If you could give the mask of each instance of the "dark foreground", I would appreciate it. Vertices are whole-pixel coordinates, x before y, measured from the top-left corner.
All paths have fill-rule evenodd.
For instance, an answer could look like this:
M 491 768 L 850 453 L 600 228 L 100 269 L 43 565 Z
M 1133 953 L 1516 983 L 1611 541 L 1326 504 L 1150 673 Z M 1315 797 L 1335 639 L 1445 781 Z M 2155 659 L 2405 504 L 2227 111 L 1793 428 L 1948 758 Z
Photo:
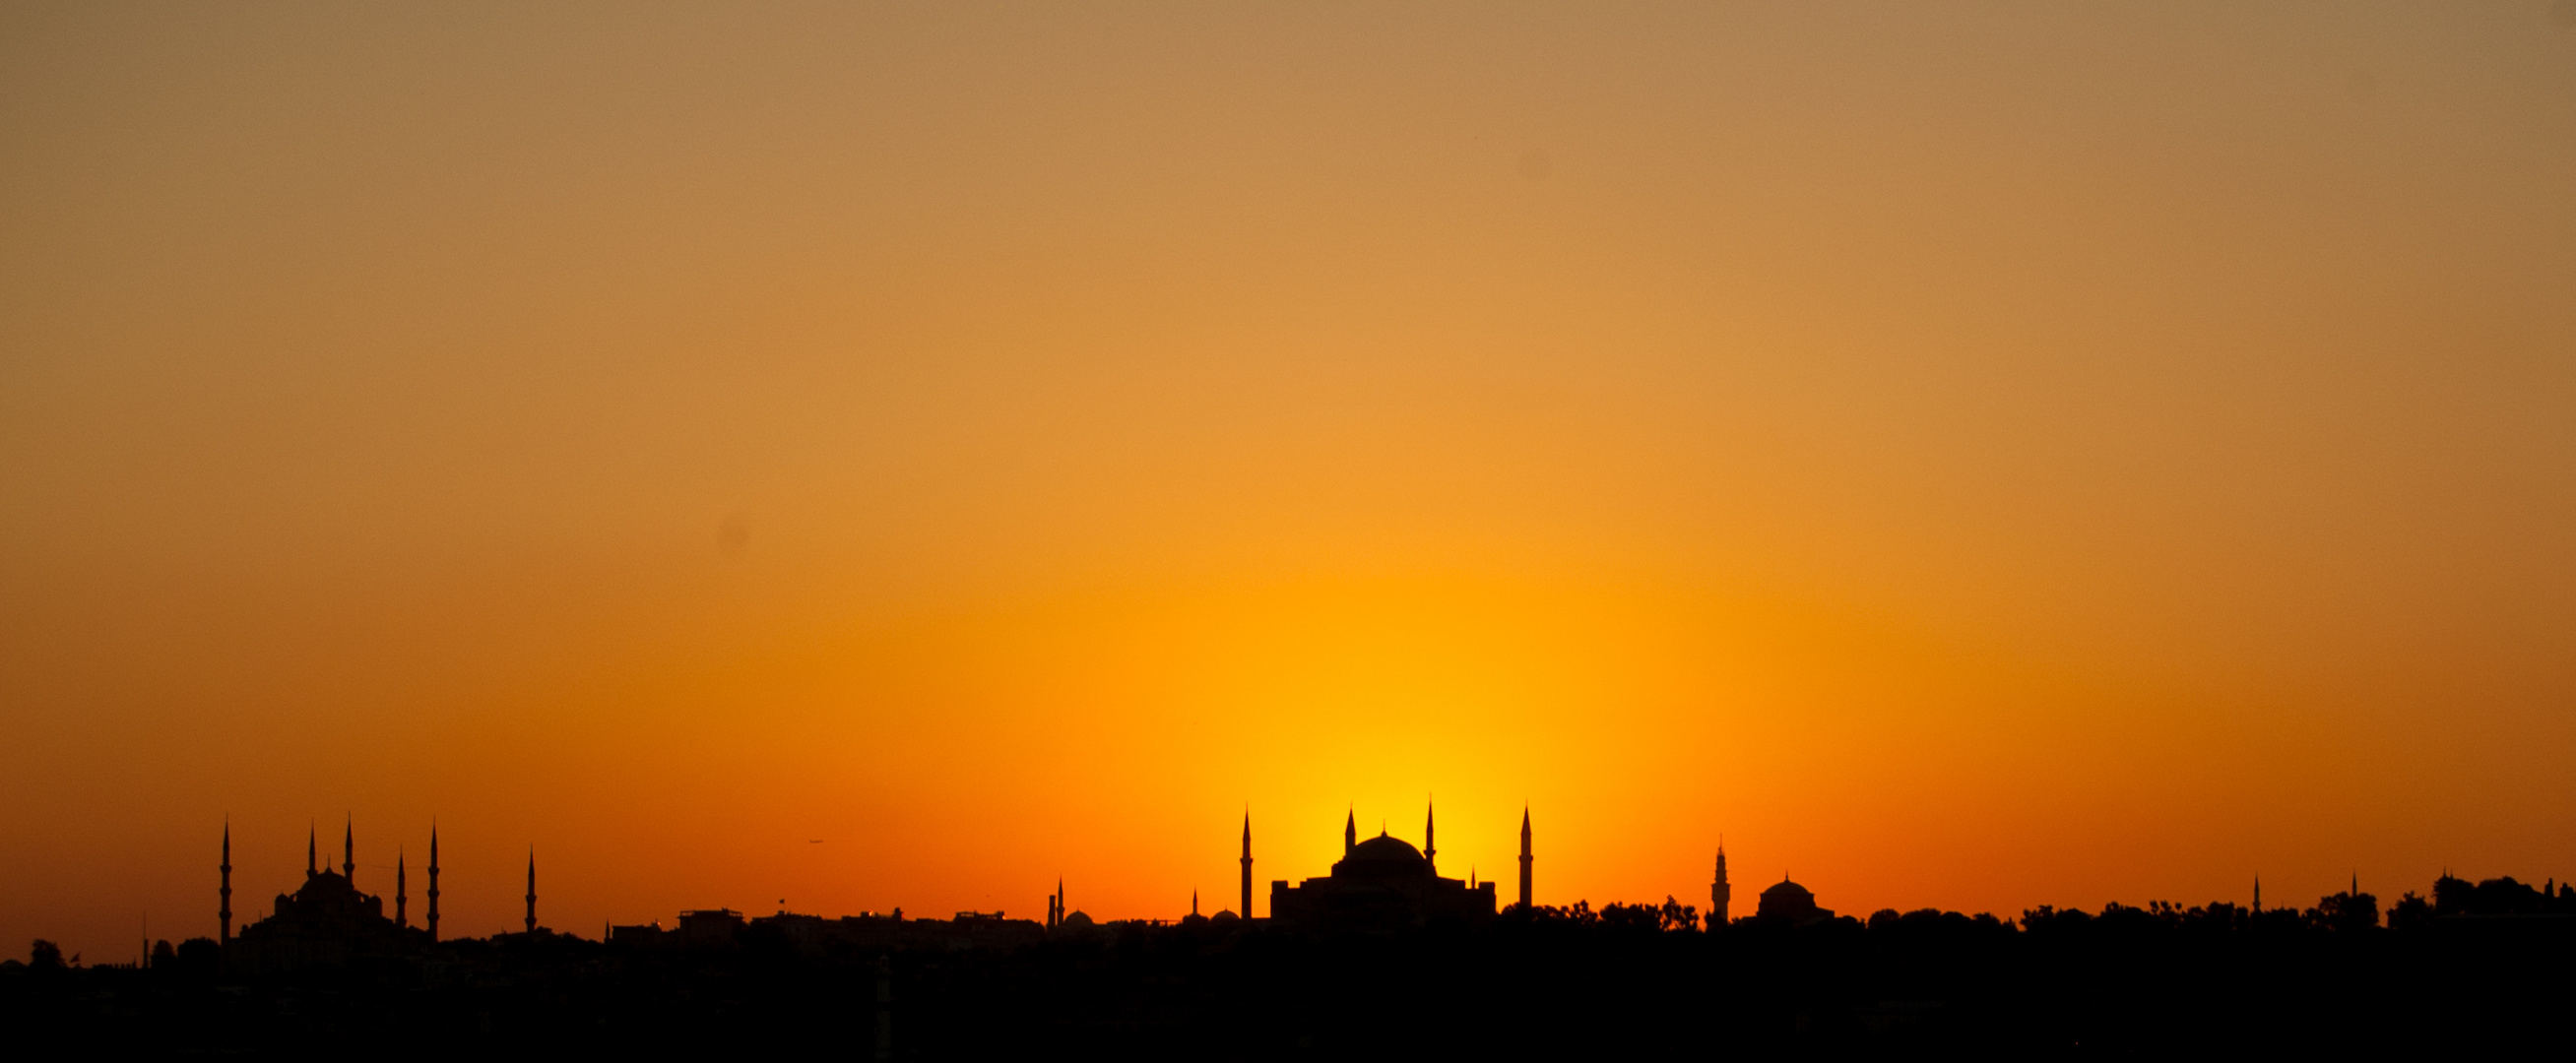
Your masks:
M 2429 917 L 2393 929 L 2218 905 L 2206 909 L 2116 908 L 2100 914 L 2033 912 L 2017 924 L 1929 912 L 1791 926 L 1743 922 L 1714 932 L 1555 914 L 1384 936 L 1314 936 L 1258 925 L 1117 926 L 1006 949 L 803 950 L 755 935 L 722 950 L 633 950 L 547 933 L 443 944 L 435 954 L 248 980 L 226 977 L 212 949 L 189 950 L 149 969 L 0 966 L 0 1013 L 14 1047 L 239 1058 L 682 1055 L 879 1059 L 881 1030 L 889 1058 L 1494 1059 L 1868 1057 L 2151 1058 L 2266 1051 L 2288 1055 L 2474 1052 L 2564 1042 L 2576 978 L 2576 918 L 2543 914 Z

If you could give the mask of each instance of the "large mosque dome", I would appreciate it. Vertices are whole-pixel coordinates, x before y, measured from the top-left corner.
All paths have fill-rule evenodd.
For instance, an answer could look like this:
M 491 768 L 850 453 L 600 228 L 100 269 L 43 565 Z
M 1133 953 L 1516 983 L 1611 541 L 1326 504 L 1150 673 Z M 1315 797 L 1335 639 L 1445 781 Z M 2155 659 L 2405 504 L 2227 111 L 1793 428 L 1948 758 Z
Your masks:
M 1354 845 L 1344 860 L 1335 865 L 1333 873 L 1336 877 L 1381 878 L 1427 876 L 1433 873 L 1429 862 L 1418 849 L 1400 839 L 1383 833 Z

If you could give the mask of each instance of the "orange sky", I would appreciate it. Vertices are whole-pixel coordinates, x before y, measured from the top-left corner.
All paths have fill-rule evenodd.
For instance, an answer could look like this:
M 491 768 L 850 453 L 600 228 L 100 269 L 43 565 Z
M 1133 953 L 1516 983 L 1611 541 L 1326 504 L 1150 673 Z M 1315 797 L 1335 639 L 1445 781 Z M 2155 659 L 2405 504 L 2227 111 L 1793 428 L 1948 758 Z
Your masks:
M 135 937 L 212 934 L 216 833 L 231 816 L 243 913 L 296 880 L 307 823 L 357 819 L 364 889 L 442 823 L 450 933 L 515 928 L 523 852 L 537 847 L 546 922 L 581 932 L 694 908 L 1039 912 L 1059 873 L 1075 906 L 1106 919 L 1232 906 L 1237 817 L 1252 808 L 1261 882 L 1324 872 L 1346 808 L 1418 842 L 1424 796 L 1439 798 L 1443 871 L 1508 878 L 1522 802 L 1537 816 L 1541 901 L 1703 900 L 1721 832 L 1743 888 L 1791 872 L 1841 911 L 2241 898 L 2252 875 L 2302 903 L 2347 879 L 2390 895 L 2439 873 L 2576 876 L 2576 44 L 2576 5 L 2481 5 L 1047 6 L 9 5 L 0 20 L 0 955 L 44 935 L 94 959 L 130 959 Z

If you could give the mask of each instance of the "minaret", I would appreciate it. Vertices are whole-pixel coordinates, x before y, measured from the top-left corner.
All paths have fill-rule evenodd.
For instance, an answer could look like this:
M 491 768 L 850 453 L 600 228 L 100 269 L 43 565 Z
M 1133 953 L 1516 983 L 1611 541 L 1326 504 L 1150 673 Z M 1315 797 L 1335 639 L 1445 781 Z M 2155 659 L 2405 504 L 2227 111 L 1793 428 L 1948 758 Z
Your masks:
M 399 928 L 408 928 L 406 909 L 406 874 L 404 858 L 400 847 L 398 845 L 396 904 L 396 923 Z
M 307 874 L 309 879 L 318 873 L 318 846 L 316 828 L 309 824 L 308 829 L 308 863 Z
M 526 932 L 533 934 L 536 928 L 536 872 L 532 846 L 529 852 L 527 875 L 526 913 L 524 923 Z
M 1345 832 L 1345 858 L 1349 857 L 1356 845 L 1355 808 L 1347 814 Z
M 1711 929 L 1725 926 L 1728 922 L 1731 897 L 1731 886 L 1728 880 L 1725 851 L 1722 840 L 1716 855 L 1715 874 L 1711 891 L 1710 924 Z
M 1239 860 L 1241 871 L 1240 884 L 1241 908 L 1239 914 L 1245 919 L 1250 919 L 1252 914 L 1253 882 L 1253 858 L 1251 852 L 1251 835 L 1247 807 L 1241 841 L 1241 855 Z
M 230 927 L 232 916 L 230 900 L 233 891 L 230 885 L 230 875 L 233 869 L 229 857 L 229 827 L 227 819 L 223 832 L 220 872 L 219 942 L 228 945 L 231 936 Z
M 1199 898 L 1198 893 L 1194 888 L 1192 896 L 1192 901 L 1191 916 L 1199 916 Z
M 2259 915 L 2262 910 L 2260 899 L 2260 881 L 2258 874 L 2253 881 L 2253 912 Z
M 1533 907 L 1533 874 L 1532 833 L 1529 812 L 1525 805 L 1523 824 L 1520 831 L 1519 880 L 1519 904 L 1525 911 Z
M 440 894 L 438 883 L 439 873 L 437 829 L 433 821 L 427 869 L 428 879 L 426 894 L 426 928 L 432 942 L 437 941 L 440 916 L 438 903 Z
M 1424 853 L 1427 868 L 1436 876 L 1436 848 L 1434 842 L 1434 819 L 1432 802 L 1426 797 L 1426 823 Z
M 343 871 L 344 877 L 354 886 L 354 843 L 353 818 L 344 829 L 344 860 Z

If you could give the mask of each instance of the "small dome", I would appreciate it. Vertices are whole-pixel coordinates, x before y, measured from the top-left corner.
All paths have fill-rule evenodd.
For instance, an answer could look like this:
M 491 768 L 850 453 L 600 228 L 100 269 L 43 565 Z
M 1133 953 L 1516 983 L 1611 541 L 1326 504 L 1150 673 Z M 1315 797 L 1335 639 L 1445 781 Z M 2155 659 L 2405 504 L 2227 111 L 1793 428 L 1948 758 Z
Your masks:
M 1209 919 L 1211 923 L 1220 924 L 1228 924 L 1240 921 L 1240 917 L 1230 910 L 1221 910 Z
M 1089 927 L 1094 925 L 1094 920 L 1084 912 L 1077 910 L 1066 916 L 1062 921 L 1061 925 L 1067 927 Z
M 1808 905 L 1813 905 L 1813 893 L 1792 881 L 1785 880 L 1764 890 L 1760 896 L 1764 903 L 1802 903 Z

